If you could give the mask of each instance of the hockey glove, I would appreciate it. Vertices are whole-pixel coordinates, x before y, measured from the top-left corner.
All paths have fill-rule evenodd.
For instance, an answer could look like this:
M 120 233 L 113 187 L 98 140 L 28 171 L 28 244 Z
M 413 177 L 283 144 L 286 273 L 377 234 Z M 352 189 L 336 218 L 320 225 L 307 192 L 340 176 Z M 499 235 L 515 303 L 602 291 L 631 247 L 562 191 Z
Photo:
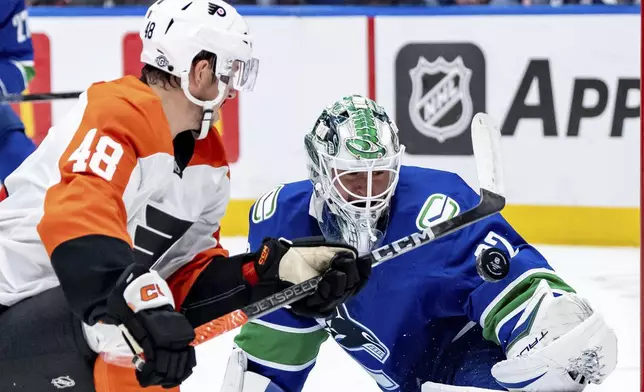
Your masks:
M 195 338 L 194 329 L 185 316 L 175 311 L 172 294 L 166 282 L 157 273 L 137 264 L 132 264 L 121 276 L 108 299 L 108 322 L 125 326 L 124 337 L 134 352 L 138 346 L 142 348 L 145 362 L 136 373 L 137 379 L 142 387 L 158 385 L 168 388 L 177 386 L 189 377 L 196 362 L 194 348 L 188 344 Z
M 541 280 L 511 336 L 507 349 L 507 359 L 494 365 L 490 371 L 499 384 L 511 391 L 582 391 L 588 383 L 601 384 L 615 368 L 617 361 L 617 338 L 614 331 L 609 327 L 603 318 L 584 298 L 572 293 L 563 293 L 556 297 L 546 281 Z
M 296 314 L 309 317 L 326 317 L 330 315 L 335 307 L 353 296 L 363 287 L 371 272 L 371 261 L 357 258 L 357 252 L 355 248 L 345 244 L 326 242 L 323 237 L 300 238 L 292 242 L 282 239 L 265 239 L 260 249 L 254 256 L 254 267 L 259 279 L 258 283 L 253 287 L 252 300 L 255 301 L 264 298 L 293 284 L 298 284 L 318 275 L 323 276 L 316 291 L 310 296 L 292 304 L 290 309 Z

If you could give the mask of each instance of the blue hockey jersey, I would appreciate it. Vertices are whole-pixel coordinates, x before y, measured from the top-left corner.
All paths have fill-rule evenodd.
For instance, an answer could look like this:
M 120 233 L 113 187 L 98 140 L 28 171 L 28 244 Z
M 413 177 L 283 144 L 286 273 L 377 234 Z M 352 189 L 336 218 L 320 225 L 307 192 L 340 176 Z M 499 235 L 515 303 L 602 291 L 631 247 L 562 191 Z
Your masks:
M 34 56 L 31 35 L 28 25 L 28 12 L 26 8 L 24 0 L 2 0 L 2 5 L 0 8 L 0 92 L 4 94 L 17 94 L 22 92 L 34 75 Z
M 555 292 L 574 291 L 558 277 L 541 254 L 523 240 L 501 215 L 498 214 L 382 264 L 373 270 L 370 280 L 359 294 L 337 309 L 329 320 L 315 320 L 296 316 L 284 308 L 245 325 L 234 341 L 249 355 L 249 370 L 265 375 L 286 391 L 300 391 L 314 364 L 321 344 L 330 336 L 372 376 L 383 391 L 418 391 L 425 381 L 500 389 L 490 374 L 491 365 L 505 358 L 503 352 L 521 333 L 512 330 L 541 278 L 547 280 Z M 389 224 L 382 244 L 387 244 L 472 208 L 478 204 L 479 196 L 456 174 L 435 170 L 403 166 L 391 207 Z M 310 208 L 312 185 L 308 180 L 280 186 L 260 198 L 251 208 L 249 242 L 251 249 L 258 249 L 264 237 L 295 238 L 322 235 Z M 475 255 L 492 246 L 503 249 L 512 257 L 509 276 L 497 283 L 484 282 L 476 272 Z
M 27 22 L 28 15 L 24 0 L 1 0 L 0 13 L 0 95 L 15 94 L 22 93 L 35 74 L 33 61 L 34 57 L 31 36 Z M 24 126 L 21 120 L 9 105 L 0 102 L 0 186 L 5 178 L 19 166 L 25 158 L 35 150 L 33 142 L 23 133 Z

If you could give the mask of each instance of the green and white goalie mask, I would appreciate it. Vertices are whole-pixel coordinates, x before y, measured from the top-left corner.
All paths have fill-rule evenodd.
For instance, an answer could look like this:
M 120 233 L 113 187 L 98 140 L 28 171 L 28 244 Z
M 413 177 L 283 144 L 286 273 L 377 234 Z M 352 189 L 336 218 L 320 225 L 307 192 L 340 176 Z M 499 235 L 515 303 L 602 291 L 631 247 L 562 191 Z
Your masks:
M 313 130 L 304 138 L 309 160 L 309 176 L 315 187 L 311 205 L 323 234 L 327 240 L 341 241 L 356 247 L 361 254 L 367 253 L 380 244 L 387 228 L 390 205 L 399 177 L 401 158 L 404 148 L 399 142 L 397 127 L 389 118 L 383 108 L 370 99 L 357 95 L 344 98 L 327 107 L 318 119 Z

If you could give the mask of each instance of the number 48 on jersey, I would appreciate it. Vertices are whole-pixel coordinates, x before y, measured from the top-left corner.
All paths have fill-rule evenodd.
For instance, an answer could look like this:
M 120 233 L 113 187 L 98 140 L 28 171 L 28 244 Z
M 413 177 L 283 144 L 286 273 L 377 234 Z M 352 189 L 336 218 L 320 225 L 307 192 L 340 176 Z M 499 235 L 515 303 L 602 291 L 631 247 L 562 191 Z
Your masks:
M 83 172 L 87 170 L 89 159 L 89 168 L 92 172 L 106 180 L 111 181 L 116 170 L 118 164 L 123 155 L 123 149 L 121 145 L 108 136 L 101 136 L 94 151 L 90 150 L 97 133 L 96 127 L 89 131 L 78 148 L 70 156 L 69 161 L 75 162 L 72 168 L 73 172 Z

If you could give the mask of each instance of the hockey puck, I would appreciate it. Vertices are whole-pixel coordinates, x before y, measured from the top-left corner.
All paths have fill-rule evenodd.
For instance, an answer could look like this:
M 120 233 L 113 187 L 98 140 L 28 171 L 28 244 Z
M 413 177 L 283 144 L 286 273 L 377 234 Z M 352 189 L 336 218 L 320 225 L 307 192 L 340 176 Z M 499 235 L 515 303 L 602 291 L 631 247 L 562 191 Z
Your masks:
M 488 282 L 497 282 L 503 279 L 508 275 L 510 267 L 508 256 L 504 252 L 497 248 L 488 248 L 481 252 L 476 259 L 476 266 L 479 276 L 484 280 Z

